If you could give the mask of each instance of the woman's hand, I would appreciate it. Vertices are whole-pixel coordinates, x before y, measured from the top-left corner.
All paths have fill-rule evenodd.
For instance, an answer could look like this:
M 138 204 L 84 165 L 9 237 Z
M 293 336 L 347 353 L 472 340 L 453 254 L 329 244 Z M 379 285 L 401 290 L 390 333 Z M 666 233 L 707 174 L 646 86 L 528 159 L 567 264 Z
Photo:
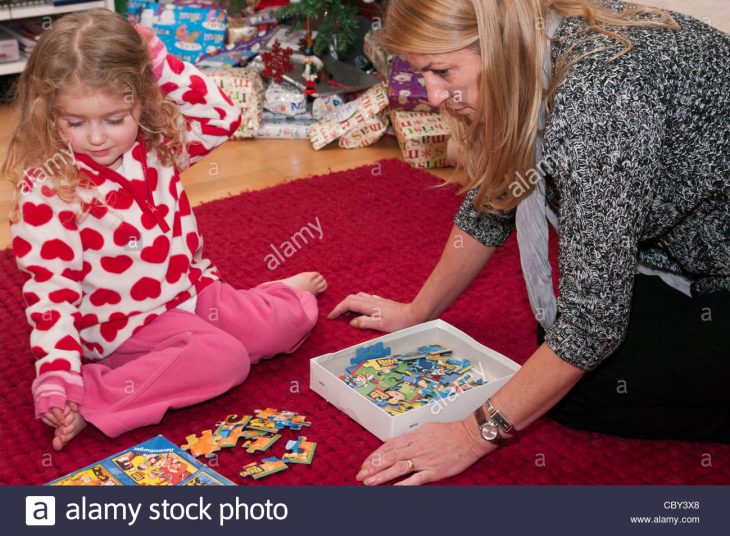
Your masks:
M 354 318 L 349 322 L 351 326 L 361 329 L 372 329 L 387 332 L 391 332 L 415 325 L 423 321 L 414 311 L 412 304 L 406 304 L 387 299 L 374 295 L 362 292 L 348 296 L 342 301 L 329 313 L 328 317 L 331 321 L 348 312 L 358 313 L 362 315 Z
M 470 416 L 463 421 L 443 424 L 429 423 L 414 431 L 387 442 L 369 456 L 363 464 L 356 478 L 368 485 L 377 485 L 413 473 L 408 477 L 395 485 L 418 485 L 446 478 L 462 472 L 482 457 L 498 448 L 481 438 L 474 416 Z

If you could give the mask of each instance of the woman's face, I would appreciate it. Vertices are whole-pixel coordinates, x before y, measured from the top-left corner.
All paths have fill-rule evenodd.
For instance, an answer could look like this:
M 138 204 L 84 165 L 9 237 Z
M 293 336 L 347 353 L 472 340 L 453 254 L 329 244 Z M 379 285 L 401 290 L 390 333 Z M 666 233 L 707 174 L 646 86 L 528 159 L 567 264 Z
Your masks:
M 481 68 L 481 56 L 470 49 L 462 49 L 455 52 L 439 54 L 426 54 L 410 53 L 405 55 L 405 59 L 416 69 L 423 73 L 426 88 L 430 105 L 437 106 L 446 103 L 455 113 L 467 116 L 474 122 L 479 96 L 479 79 Z

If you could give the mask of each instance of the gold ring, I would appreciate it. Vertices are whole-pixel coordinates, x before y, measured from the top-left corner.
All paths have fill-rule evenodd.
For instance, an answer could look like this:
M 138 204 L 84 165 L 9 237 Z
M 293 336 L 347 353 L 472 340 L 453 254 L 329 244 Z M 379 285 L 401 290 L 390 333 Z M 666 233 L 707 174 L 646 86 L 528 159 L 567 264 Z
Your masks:
M 405 461 L 408 463 L 408 472 L 411 473 L 416 471 L 415 465 L 412 459 L 409 459 Z

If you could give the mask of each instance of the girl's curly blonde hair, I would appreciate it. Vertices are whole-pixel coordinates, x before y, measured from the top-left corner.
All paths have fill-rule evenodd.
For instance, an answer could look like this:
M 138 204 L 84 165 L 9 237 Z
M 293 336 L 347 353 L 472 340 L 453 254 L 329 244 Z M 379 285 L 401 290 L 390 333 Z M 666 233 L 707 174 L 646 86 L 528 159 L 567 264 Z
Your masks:
M 10 218 L 15 223 L 18 219 L 18 201 L 25 179 L 42 172 L 44 178 L 61 198 L 70 202 L 79 199 L 78 189 L 92 189 L 94 185 L 78 171 L 72 158 L 63 158 L 68 152 L 68 144 L 63 139 L 58 122 L 57 100 L 60 92 L 74 86 L 83 85 L 122 97 L 132 105 L 140 105 L 139 134 L 149 151 L 154 151 L 162 165 L 174 166 L 182 152 L 182 120 L 176 105 L 165 98 L 153 75 L 147 43 L 123 17 L 113 12 L 99 9 L 81 13 L 73 13 L 58 19 L 37 43 L 14 89 L 14 101 L 20 115 L 10 142 L 5 160 L 0 168 L 0 176 L 15 185 L 15 194 L 11 205 Z

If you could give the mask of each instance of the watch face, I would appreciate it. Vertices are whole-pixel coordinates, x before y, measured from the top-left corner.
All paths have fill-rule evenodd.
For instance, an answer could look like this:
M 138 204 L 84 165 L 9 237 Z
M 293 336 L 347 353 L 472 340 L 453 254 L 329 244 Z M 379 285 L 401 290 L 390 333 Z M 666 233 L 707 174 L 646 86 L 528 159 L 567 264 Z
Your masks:
M 492 441 L 499 436 L 499 427 L 497 423 L 488 419 L 486 422 L 482 424 L 480 428 L 482 437 L 488 441 Z

